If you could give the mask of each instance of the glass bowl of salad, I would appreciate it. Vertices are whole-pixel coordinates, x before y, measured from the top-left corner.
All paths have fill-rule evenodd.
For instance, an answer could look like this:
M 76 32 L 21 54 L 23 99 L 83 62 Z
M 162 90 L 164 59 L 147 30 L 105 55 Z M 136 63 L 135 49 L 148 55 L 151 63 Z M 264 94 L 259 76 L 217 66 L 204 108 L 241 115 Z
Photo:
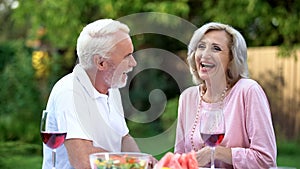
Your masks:
M 113 152 L 115 153 L 109 152 L 97 153 L 92 154 L 89 156 L 91 168 L 94 169 L 147 169 L 150 156 L 151 155 L 143 153 L 127 152 Z

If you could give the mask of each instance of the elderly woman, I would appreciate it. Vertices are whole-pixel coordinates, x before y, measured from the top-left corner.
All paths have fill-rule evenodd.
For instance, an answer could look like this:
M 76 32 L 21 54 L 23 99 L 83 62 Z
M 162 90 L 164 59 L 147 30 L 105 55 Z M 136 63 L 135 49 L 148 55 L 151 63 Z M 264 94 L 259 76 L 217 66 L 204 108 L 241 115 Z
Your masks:
M 205 25 L 195 31 L 189 45 L 187 58 L 190 69 L 195 85 L 185 90 L 181 95 L 179 99 L 177 131 L 176 134 L 175 153 L 186 153 L 192 151 L 196 151 L 198 163 L 199 167 L 209 165 L 210 161 L 210 148 L 206 146 L 200 135 L 199 131 L 201 112 L 202 107 L 212 106 L 217 103 L 222 103 L 226 129 L 224 137 L 220 145 L 215 148 L 215 166 L 227 168 L 268 168 L 276 165 L 276 142 L 268 100 L 261 86 L 255 81 L 248 78 L 247 53 L 247 47 L 243 36 L 236 30 L 230 26 L 224 24 L 212 22 Z

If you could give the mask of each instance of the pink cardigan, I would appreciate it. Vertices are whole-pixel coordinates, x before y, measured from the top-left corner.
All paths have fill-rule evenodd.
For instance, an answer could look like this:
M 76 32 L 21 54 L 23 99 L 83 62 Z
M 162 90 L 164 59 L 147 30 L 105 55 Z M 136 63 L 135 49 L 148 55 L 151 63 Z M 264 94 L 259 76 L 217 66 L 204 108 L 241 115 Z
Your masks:
M 272 166 L 276 166 L 276 154 L 277 156 L 276 141 L 272 123 L 271 114 L 268 101 L 264 92 L 258 83 L 250 79 L 240 79 L 233 87 L 229 94 L 224 98 L 224 112 L 226 123 L 226 133 L 221 145 L 227 147 L 231 147 L 232 153 L 232 158 L 233 166 L 229 165 L 216 160 L 215 164 L 217 167 L 250 169 L 267 168 Z M 185 90 L 181 95 L 179 99 L 178 116 L 175 147 L 175 153 L 186 153 L 192 151 L 191 138 L 190 140 L 191 131 L 197 111 L 200 96 L 199 93 L 199 86 L 194 86 Z M 198 130 L 199 130 L 199 120 L 193 138 L 196 149 L 199 149 L 204 146 Z M 210 103 L 202 102 L 201 106 L 206 106 Z

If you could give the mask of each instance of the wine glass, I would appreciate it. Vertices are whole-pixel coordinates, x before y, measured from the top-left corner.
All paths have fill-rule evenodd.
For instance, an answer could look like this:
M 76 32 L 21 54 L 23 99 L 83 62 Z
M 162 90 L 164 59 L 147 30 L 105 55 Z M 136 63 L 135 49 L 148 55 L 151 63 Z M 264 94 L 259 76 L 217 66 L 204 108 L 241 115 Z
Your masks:
M 215 106 L 217 107 L 212 107 L 202 108 L 202 110 L 200 116 L 200 134 L 202 139 L 205 143 L 207 145 L 211 148 L 211 169 L 215 168 L 214 163 L 214 159 L 215 147 L 221 143 L 224 137 L 225 131 L 225 122 L 223 112 L 223 110 L 221 106 Z
M 49 114 L 48 112 L 44 110 L 42 114 L 40 130 L 42 140 L 44 144 L 48 147 L 52 149 L 52 169 L 55 169 L 56 159 L 56 148 L 57 148 L 63 144 L 67 133 L 66 130 L 65 118 L 64 114 L 56 121 L 58 125 L 54 125 L 54 122 L 51 123 Z

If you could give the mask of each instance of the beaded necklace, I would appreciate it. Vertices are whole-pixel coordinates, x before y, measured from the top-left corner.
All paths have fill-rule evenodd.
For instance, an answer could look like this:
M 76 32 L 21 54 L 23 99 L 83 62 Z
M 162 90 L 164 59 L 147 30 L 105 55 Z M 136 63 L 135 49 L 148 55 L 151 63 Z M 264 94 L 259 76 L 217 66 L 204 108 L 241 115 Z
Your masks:
M 203 96 L 205 92 L 201 87 L 200 98 L 198 106 L 196 115 L 192 129 L 190 136 L 190 140 L 192 147 L 192 149 L 196 152 L 197 150 L 194 144 L 194 140 L 193 138 L 197 124 L 199 119 L 200 113 L 200 106 L 203 99 Z M 223 91 L 221 95 L 220 101 L 223 101 L 225 97 L 227 90 L 228 92 L 228 88 L 226 85 L 226 87 Z

